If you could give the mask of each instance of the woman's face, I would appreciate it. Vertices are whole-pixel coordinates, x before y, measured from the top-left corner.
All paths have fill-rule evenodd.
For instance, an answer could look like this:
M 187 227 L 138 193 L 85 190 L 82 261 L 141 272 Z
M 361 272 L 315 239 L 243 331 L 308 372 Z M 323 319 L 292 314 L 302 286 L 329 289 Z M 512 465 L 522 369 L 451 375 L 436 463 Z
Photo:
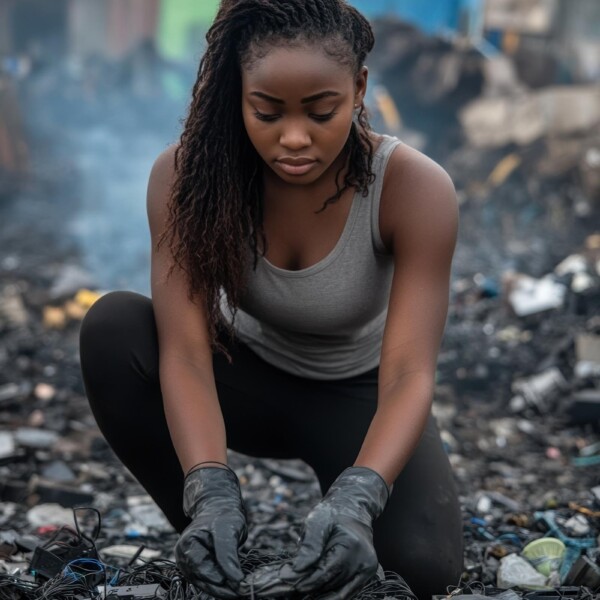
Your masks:
M 314 183 L 331 167 L 340 154 L 348 138 L 356 105 L 360 106 L 366 90 L 367 70 L 364 66 L 358 76 L 354 76 L 349 66 L 342 65 L 314 44 L 271 48 L 265 56 L 253 61 L 250 67 L 242 68 L 242 109 L 245 126 L 250 139 L 258 153 L 275 174 L 288 183 L 302 185 Z

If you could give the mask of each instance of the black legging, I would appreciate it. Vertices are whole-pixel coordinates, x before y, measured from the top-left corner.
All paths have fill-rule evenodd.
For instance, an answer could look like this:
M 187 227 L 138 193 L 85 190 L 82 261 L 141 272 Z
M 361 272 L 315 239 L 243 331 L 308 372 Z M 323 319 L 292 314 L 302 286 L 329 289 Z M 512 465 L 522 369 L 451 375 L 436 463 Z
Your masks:
M 215 379 L 230 448 L 248 455 L 278 458 L 300 458 L 315 470 L 322 490 L 326 490 L 343 469 L 353 464 L 376 409 L 377 395 L 377 369 L 345 380 L 317 381 L 288 374 L 261 359 L 245 345 L 239 342 L 229 347 L 233 360 L 231 365 L 220 353 L 214 356 Z M 166 425 L 158 374 L 158 343 L 152 303 L 149 298 L 132 292 L 111 292 L 98 300 L 89 311 L 81 325 L 80 344 L 82 374 L 91 408 L 101 430 L 114 451 L 152 497 L 178 531 L 182 531 L 189 521 L 182 511 L 183 475 Z M 384 512 L 374 524 L 374 544 L 381 565 L 402 575 L 420 599 L 429 600 L 432 594 L 446 593 L 446 586 L 458 584 L 463 562 L 463 542 L 460 510 L 451 468 L 434 421 L 431 415 L 420 443 L 395 483 L 393 492 Z

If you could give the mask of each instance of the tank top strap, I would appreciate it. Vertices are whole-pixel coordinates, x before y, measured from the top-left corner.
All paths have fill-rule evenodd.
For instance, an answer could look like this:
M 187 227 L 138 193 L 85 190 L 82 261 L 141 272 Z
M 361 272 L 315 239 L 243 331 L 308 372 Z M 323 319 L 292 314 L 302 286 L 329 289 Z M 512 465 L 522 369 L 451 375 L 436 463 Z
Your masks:
M 385 171 L 390 157 L 393 151 L 398 145 L 402 143 L 398 138 L 387 135 L 382 135 L 383 139 L 377 149 L 373 158 L 373 172 L 375 176 L 375 180 L 369 188 L 369 200 L 371 208 L 371 233 L 374 246 L 377 252 L 384 254 L 389 254 L 383 242 L 380 231 L 379 222 L 380 201 L 384 178 Z

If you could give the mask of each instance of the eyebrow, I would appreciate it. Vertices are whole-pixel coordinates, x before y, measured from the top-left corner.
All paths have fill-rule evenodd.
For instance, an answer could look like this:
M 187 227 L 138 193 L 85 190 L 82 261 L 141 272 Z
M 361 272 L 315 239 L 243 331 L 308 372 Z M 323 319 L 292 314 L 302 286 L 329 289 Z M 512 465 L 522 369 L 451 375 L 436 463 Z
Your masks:
M 327 97 L 341 96 L 339 92 L 328 90 L 326 91 L 320 92 L 311 96 L 301 99 L 301 103 L 304 104 L 310 103 Z M 284 100 L 277 98 L 271 96 L 262 92 L 256 91 L 250 93 L 250 95 L 259 97 L 273 103 L 280 104 L 285 104 Z

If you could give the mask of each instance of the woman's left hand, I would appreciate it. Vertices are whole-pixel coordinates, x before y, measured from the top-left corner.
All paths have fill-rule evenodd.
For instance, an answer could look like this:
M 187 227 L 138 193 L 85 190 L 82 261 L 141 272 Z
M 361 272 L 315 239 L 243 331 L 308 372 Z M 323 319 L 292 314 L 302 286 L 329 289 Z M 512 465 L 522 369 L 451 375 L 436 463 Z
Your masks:
M 251 580 L 254 591 L 266 598 L 280 596 L 284 591 L 305 594 L 320 594 L 319 598 L 323 600 L 347 600 L 357 593 L 377 573 L 378 561 L 373 544 L 372 522 L 382 513 L 389 496 L 389 489 L 380 475 L 366 467 L 348 467 L 334 482 L 323 499 L 319 502 L 306 518 L 297 554 L 293 557 L 291 565 L 284 566 L 266 565 L 246 577 Z

